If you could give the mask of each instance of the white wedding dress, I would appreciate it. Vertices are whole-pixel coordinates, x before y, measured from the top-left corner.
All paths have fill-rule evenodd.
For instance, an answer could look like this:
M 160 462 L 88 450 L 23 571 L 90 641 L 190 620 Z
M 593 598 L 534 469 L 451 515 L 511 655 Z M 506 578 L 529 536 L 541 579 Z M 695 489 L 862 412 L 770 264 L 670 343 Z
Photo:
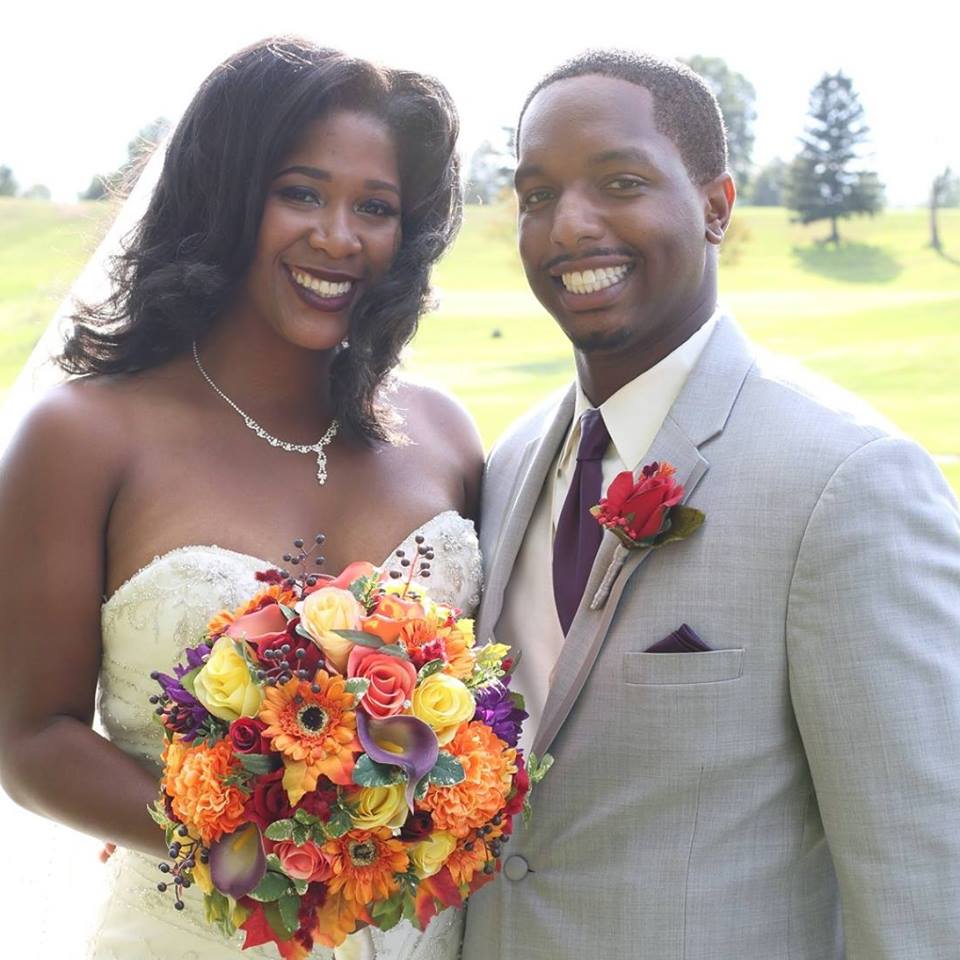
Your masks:
M 157 686 L 148 676 L 153 669 L 169 672 L 188 646 L 197 643 L 210 616 L 223 608 L 234 609 L 258 589 L 253 573 L 272 564 L 261 559 L 214 546 L 185 546 L 158 557 L 130 578 L 103 604 L 101 617 L 103 646 L 98 703 L 99 723 L 115 745 L 157 771 L 163 736 L 148 699 Z M 106 869 L 110 870 L 109 899 L 104 905 L 89 948 L 89 960 L 221 960 L 278 957 L 273 944 L 241 952 L 242 934 L 229 942 L 205 920 L 201 893 L 194 887 L 184 892 L 185 910 L 175 911 L 170 893 L 162 894 L 156 888 L 162 877 L 153 858 L 128 850 L 118 850 Z M 423 583 L 434 599 L 471 615 L 479 602 L 481 571 L 479 548 L 473 524 L 453 511 L 445 511 L 427 522 L 398 547 L 415 554 L 414 535 L 422 534 L 435 551 L 430 580 Z M 335 952 L 337 960 L 456 960 L 460 950 L 462 911 L 447 910 L 437 916 L 423 934 L 404 921 L 388 933 L 365 928 Z M 310 957 L 330 958 L 335 955 L 329 949 L 317 948 Z

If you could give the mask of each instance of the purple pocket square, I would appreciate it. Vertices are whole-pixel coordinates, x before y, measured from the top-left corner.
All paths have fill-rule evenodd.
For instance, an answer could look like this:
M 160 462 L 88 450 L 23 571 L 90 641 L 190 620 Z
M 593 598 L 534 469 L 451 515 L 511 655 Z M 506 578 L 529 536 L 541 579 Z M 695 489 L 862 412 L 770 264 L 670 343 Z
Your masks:
M 712 649 L 686 624 L 682 624 L 679 628 L 647 649 L 646 652 L 652 653 L 704 652 Z

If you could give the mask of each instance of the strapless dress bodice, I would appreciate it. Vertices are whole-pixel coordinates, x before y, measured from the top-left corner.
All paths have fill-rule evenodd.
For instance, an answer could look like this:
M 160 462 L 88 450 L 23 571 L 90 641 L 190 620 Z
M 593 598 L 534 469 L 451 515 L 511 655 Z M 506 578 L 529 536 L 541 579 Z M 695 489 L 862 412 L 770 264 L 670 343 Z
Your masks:
M 148 699 L 157 689 L 149 674 L 156 670 L 169 672 L 187 648 L 198 643 L 211 616 L 223 609 L 236 608 L 260 588 L 254 573 L 276 565 L 267 560 L 213 545 L 187 545 L 158 556 L 122 584 L 101 606 L 102 660 L 97 704 L 98 724 L 114 744 L 159 774 L 163 735 Z M 227 945 L 215 928 L 205 925 L 200 891 L 188 889 L 187 909 L 175 912 L 170 897 L 155 890 L 159 875 L 153 860 L 131 851 L 119 851 L 111 861 L 113 894 L 89 954 L 96 960 L 178 960 L 240 957 L 239 941 Z M 415 537 L 421 534 L 434 550 L 430 580 L 423 583 L 433 599 L 471 615 L 478 605 L 481 585 L 481 560 L 474 524 L 454 511 L 444 511 L 421 526 L 397 547 L 412 556 L 416 549 Z M 364 955 L 394 960 L 444 960 L 457 954 L 437 936 L 453 920 L 440 916 L 423 936 L 407 930 L 408 947 L 393 949 L 387 937 L 373 930 L 364 937 L 377 945 Z M 255 949 L 241 953 L 244 958 L 276 957 L 275 949 Z M 314 957 L 330 957 L 329 951 L 316 950 Z M 400 931 L 391 938 L 399 944 Z

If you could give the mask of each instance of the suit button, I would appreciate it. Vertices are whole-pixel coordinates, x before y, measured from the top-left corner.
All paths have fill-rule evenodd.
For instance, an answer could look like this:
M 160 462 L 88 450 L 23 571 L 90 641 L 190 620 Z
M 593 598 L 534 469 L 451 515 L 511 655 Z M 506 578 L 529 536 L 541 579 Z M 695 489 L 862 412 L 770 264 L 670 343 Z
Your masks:
M 529 871 L 529 867 L 527 862 L 523 856 L 517 855 L 511 855 L 504 863 L 503 871 L 506 877 L 512 881 L 519 881 L 523 879 Z

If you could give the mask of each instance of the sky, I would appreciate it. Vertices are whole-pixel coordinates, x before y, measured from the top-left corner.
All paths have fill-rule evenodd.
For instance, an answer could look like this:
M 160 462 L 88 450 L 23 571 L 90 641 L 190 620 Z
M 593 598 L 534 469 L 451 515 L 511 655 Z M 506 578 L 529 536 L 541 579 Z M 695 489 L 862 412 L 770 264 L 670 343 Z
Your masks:
M 869 163 L 886 184 L 890 206 L 913 206 L 925 203 L 933 176 L 948 164 L 960 171 L 959 81 L 955 69 L 960 4 L 923 0 L 893 6 L 844 0 L 809 0 L 795 5 L 749 0 L 709 3 L 693 0 L 658 5 L 632 0 L 600 4 L 493 0 L 433 2 L 362 0 L 331 2 L 171 0 L 156 4 L 102 0 L 69 5 L 21 0 L 0 20 L 0 164 L 11 166 L 21 187 L 45 183 L 59 200 L 73 200 L 95 174 L 115 170 L 125 158 L 127 143 L 155 116 L 177 117 L 205 75 L 234 50 L 271 34 L 292 33 L 383 63 L 433 73 L 448 86 L 461 112 L 463 155 L 514 120 L 527 90 L 552 66 L 587 47 L 624 46 L 666 56 L 717 55 L 748 78 L 757 90 L 754 161 L 761 164 L 776 156 L 791 159 L 804 126 L 810 90 L 825 72 L 841 69 L 853 79 L 872 130 Z

